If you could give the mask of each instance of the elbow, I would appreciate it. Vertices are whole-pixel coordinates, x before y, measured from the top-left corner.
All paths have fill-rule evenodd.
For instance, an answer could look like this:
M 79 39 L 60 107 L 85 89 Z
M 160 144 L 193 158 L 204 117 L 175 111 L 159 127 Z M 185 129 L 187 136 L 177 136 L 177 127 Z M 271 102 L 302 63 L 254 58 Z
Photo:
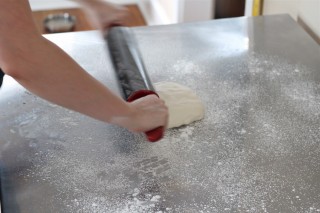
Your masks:
M 20 67 L 21 59 L 17 58 L 16 54 L 10 53 L 14 51 L 7 49 L 2 52 L 0 50 L 0 67 L 3 72 L 7 75 L 12 77 L 16 79 L 17 78 L 21 77 L 21 72 L 19 68 Z
M 25 42 L 21 44 L 15 43 L 10 46 L 2 45 L 0 44 L 0 58 L 0 67 L 6 75 L 10 76 L 17 80 L 27 78 L 30 74 L 36 65 L 37 60 L 35 59 L 36 57 L 34 56 L 36 52 L 40 52 L 38 47 L 40 42 L 42 38 L 39 39 L 31 39 L 31 42 Z M 40 51 L 41 53 L 41 48 Z
M 5 74 L 17 80 L 24 78 L 26 74 L 26 69 L 27 71 L 28 67 L 25 62 L 27 60 L 29 60 L 16 54 L 15 55 L 11 54 L 12 55 L 6 54 L 8 55 L 0 55 L 1 56 L 0 59 L 0 67 Z
M 20 69 L 14 66 L 10 66 L 10 65 L 8 66 L 2 66 L 1 68 L 4 73 L 9 76 L 10 76 L 15 79 L 19 79 L 22 78 L 22 73 Z

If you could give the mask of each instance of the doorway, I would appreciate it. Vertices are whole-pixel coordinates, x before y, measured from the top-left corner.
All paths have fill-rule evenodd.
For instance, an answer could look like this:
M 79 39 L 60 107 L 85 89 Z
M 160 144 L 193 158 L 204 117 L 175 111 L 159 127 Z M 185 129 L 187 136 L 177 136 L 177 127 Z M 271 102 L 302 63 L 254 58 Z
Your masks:
M 245 0 L 215 0 L 215 19 L 224 18 L 235 17 L 244 16 L 245 12 Z

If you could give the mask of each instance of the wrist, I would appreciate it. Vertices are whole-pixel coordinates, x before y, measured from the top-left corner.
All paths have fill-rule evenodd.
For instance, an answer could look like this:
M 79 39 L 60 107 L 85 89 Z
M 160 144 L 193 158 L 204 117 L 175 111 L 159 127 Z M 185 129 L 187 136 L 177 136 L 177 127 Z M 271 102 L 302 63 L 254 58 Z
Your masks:
M 132 122 L 135 112 L 134 108 L 132 107 L 130 103 L 124 102 L 124 106 L 118 111 L 120 112 L 115 114 L 106 122 L 116 125 L 126 128 L 127 128 L 130 126 L 129 123 Z

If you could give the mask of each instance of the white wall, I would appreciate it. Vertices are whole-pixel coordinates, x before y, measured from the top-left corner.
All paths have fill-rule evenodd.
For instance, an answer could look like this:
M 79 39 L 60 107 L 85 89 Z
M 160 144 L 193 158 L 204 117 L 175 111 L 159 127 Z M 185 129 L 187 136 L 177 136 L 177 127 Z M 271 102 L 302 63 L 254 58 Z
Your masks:
M 274 14 L 281 14 L 286 13 L 292 15 L 290 16 L 296 20 L 297 20 L 297 16 L 298 10 L 297 12 L 298 6 L 298 1 L 300 0 L 264 0 L 264 5 L 263 12 L 265 15 Z
M 320 41 L 320 0 L 301 0 L 299 1 L 298 10 L 298 17 L 318 36 L 318 37 Z
M 291 15 L 291 17 L 298 21 L 310 34 L 316 40 L 320 43 L 320 0 L 264 0 L 264 6 L 263 10 L 265 15 L 272 14 L 281 14 L 286 13 Z
M 170 24 L 195 21 L 208 20 L 212 19 L 214 16 L 214 0 L 140 0 L 139 3 L 140 8 L 147 20 L 149 25 L 166 24 Z
M 164 10 L 165 14 L 169 20 L 173 21 L 171 22 L 177 21 L 178 17 L 179 1 L 180 0 L 157 0 L 158 3 L 160 7 Z
M 44 10 L 58 9 L 73 8 L 78 7 L 78 4 L 74 2 L 65 0 L 29 0 L 29 1 L 31 8 L 33 11 Z
M 178 10 L 176 7 L 176 5 L 179 0 L 139 0 L 138 3 L 140 9 L 147 22 L 148 25 L 156 25 L 167 24 L 176 23 L 178 18 Z
M 253 2 L 253 0 L 246 0 L 245 3 L 245 16 L 252 16 Z
M 185 1 L 180 0 L 180 10 L 179 22 L 186 22 L 201 21 L 213 19 L 214 15 L 214 0 L 183 0 Z
M 31 4 L 31 9 L 34 11 L 44 10 L 59 9 L 76 8 L 80 6 L 75 2 L 70 0 L 29 0 L 30 6 Z M 115 3 L 120 4 L 136 4 L 138 0 L 104 0 L 106 1 Z

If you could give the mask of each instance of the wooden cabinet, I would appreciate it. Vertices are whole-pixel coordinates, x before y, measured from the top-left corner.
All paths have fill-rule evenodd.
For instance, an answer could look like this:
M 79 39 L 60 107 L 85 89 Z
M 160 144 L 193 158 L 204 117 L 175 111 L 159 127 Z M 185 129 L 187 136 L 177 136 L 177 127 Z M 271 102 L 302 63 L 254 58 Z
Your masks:
M 41 33 L 47 33 L 44 27 L 43 22 L 46 17 L 50 14 L 68 13 L 76 17 L 76 25 L 73 31 L 78 31 L 95 30 L 95 29 L 89 22 L 83 11 L 79 8 L 73 8 L 71 9 L 47 10 L 43 11 L 34 11 L 33 14 L 34 19 L 38 28 Z M 137 5 L 126 5 L 130 12 L 130 16 L 128 22 L 130 27 L 135 26 L 142 26 L 146 25 L 146 22 Z

